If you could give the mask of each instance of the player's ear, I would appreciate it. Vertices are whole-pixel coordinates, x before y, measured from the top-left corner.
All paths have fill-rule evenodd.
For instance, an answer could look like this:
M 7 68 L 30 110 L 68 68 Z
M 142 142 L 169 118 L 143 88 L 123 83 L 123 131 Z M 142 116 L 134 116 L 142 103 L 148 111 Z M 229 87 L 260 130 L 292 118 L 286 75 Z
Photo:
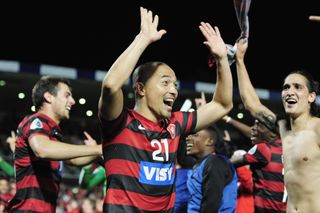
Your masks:
M 316 98 L 316 93 L 314 92 L 310 92 L 312 93 L 309 93 L 308 99 L 308 103 L 312 103 L 315 102 Z
M 44 98 L 45 102 L 50 103 L 52 102 L 53 95 L 48 92 L 45 92 L 44 94 Z
M 142 97 L 145 96 L 145 92 L 144 85 L 142 82 L 136 82 L 135 85 L 136 93 L 140 96 Z

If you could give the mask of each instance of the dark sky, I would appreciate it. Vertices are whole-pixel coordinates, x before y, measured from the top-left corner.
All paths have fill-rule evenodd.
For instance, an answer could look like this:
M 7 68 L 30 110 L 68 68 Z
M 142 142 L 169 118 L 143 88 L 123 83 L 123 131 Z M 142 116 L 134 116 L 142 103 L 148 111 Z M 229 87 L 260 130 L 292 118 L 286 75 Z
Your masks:
M 199 80 L 197 81 L 215 82 L 215 74 L 207 68 L 207 59 L 208 51 L 202 43 L 203 38 L 198 28 L 200 21 L 206 21 L 218 26 L 226 43 L 233 44 L 240 33 L 236 18 L 232 0 L 200 1 L 130 0 L 124 1 L 118 0 L 116 1 L 106 1 L 102 4 L 74 5 L 70 6 L 62 5 L 31 6 L 19 5 L 3 7 L 0 19 L 1 29 L 0 38 L 1 44 L 0 59 L 7 59 L 33 63 L 43 63 L 74 67 L 84 69 L 108 69 L 121 52 L 128 46 L 138 32 L 140 23 L 139 10 L 140 5 L 152 10 L 160 16 L 159 28 L 167 29 L 168 33 L 159 41 L 148 48 L 139 61 L 158 60 L 168 63 L 176 72 L 179 79 L 189 81 Z M 316 5 L 316 0 L 292 1 L 268 0 L 270 1 L 252 0 L 249 16 L 250 22 L 250 31 L 249 46 L 246 61 L 254 85 L 259 88 L 280 89 L 284 77 L 292 68 L 305 68 L 320 79 L 320 23 L 308 22 L 308 16 L 312 14 L 320 15 L 320 10 Z

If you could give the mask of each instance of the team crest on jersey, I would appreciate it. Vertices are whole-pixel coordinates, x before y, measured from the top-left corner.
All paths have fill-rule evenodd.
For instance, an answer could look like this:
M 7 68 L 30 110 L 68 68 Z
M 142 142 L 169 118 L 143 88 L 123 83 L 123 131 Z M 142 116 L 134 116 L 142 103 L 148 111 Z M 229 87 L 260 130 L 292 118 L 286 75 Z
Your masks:
M 31 130 L 35 129 L 39 129 L 43 127 L 42 122 L 41 123 L 40 119 L 37 118 L 34 120 L 33 121 L 31 124 L 30 129 L 33 129 Z
M 172 139 L 175 138 L 175 128 L 176 130 L 175 124 L 169 124 L 167 128 L 167 130 L 170 134 Z

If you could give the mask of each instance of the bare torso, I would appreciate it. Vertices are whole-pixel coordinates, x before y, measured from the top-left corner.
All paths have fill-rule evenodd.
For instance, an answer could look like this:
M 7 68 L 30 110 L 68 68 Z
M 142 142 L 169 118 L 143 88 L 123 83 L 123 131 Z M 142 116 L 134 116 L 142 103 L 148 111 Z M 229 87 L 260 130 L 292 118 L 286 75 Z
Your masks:
M 303 213 L 320 212 L 320 137 L 319 133 L 320 123 L 320 119 L 312 120 L 306 124 L 304 129 L 294 132 L 293 131 L 283 139 L 284 174 L 285 182 L 289 197 L 288 196 L 287 211 L 289 213 L 296 213 L 298 212 Z

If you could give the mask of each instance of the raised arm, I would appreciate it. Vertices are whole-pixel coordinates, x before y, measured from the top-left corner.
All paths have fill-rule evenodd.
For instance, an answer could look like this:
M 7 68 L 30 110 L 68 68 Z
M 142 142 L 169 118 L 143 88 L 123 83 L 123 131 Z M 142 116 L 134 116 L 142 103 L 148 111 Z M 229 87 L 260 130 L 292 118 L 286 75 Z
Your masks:
M 157 15 L 153 16 L 152 11 L 146 9 L 141 7 L 140 10 L 141 22 L 141 26 L 139 34 L 135 38 L 128 48 L 123 52 L 113 64 L 107 73 L 103 81 L 102 86 L 101 94 L 99 102 L 99 112 L 102 117 L 107 120 L 112 120 L 118 117 L 122 111 L 123 105 L 123 95 L 121 89 L 123 85 L 128 79 L 133 71 L 140 57 L 146 48 L 152 43 L 160 39 L 167 32 L 164 30 L 157 30 L 158 24 L 159 19 Z
M 10 149 L 14 154 L 15 151 L 15 145 L 16 139 L 16 135 L 14 131 L 11 131 L 11 136 L 7 137 L 6 141 L 9 145 Z
M 0 171 L 2 171 L 8 175 L 8 176 L 13 177 L 14 175 L 14 167 L 10 164 L 7 162 L 0 156 Z
M 227 57 L 227 49 L 225 44 L 223 40 L 217 27 L 213 27 L 208 23 L 201 22 L 201 24 L 199 27 L 202 33 L 206 40 L 204 43 L 209 49 L 211 53 L 214 57 L 216 61 L 217 67 L 217 75 L 216 86 L 212 100 L 197 110 L 197 116 L 198 118 L 195 132 L 210 125 L 216 121 L 220 119 L 229 112 L 232 108 L 232 94 L 233 90 L 232 85 L 232 78 L 230 69 Z
M 262 122 L 267 122 L 275 124 L 276 119 L 276 115 L 272 111 L 262 104 L 258 96 L 255 91 L 248 74 L 244 61 L 245 54 L 248 46 L 248 43 L 246 39 L 240 39 L 237 43 L 236 60 L 236 64 L 238 80 L 238 86 L 240 91 L 240 95 L 243 103 L 245 107 L 251 114 L 255 118 Z
M 309 20 L 313 21 L 320 22 L 320 16 L 311 15 L 310 17 L 309 15 Z
M 227 123 L 231 125 L 238 130 L 245 136 L 248 138 L 251 138 L 251 127 L 239 121 L 234 119 L 227 115 L 223 117 L 223 120 Z

